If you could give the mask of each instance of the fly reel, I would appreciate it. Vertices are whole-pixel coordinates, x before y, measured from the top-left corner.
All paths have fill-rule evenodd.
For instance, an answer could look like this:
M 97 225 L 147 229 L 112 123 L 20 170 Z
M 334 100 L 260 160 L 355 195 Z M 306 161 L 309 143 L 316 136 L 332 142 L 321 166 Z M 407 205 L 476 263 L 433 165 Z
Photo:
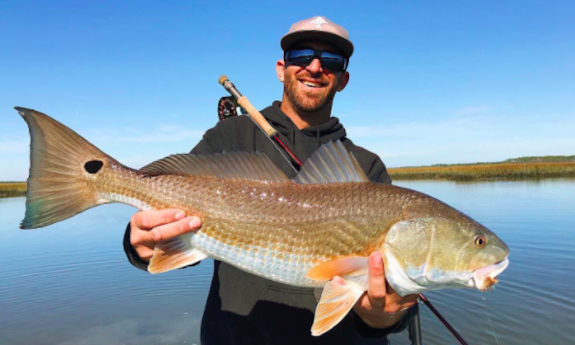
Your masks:
M 222 121 L 235 116 L 242 115 L 246 114 L 245 110 L 241 107 L 238 106 L 237 102 L 234 97 L 223 97 L 219 100 L 218 105 L 218 117 L 220 121 Z

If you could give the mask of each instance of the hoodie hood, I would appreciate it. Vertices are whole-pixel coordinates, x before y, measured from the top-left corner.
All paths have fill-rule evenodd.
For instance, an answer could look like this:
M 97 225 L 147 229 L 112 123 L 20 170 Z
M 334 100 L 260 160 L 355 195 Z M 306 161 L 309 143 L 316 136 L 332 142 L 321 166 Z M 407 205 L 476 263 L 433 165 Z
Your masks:
M 284 112 L 280 108 L 282 102 L 276 101 L 269 107 L 264 109 L 261 113 L 276 130 L 280 133 L 280 137 L 293 153 L 304 162 L 322 145 L 330 141 L 340 140 L 345 143 L 346 139 L 346 132 L 343 126 L 336 117 L 332 117 L 325 123 L 321 125 L 310 127 L 300 130 Z
M 315 143 L 314 150 L 318 148 L 329 141 L 342 140 L 346 137 L 346 132 L 343 126 L 336 117 L 332 117 L 324 124 L 317 126 L 310 127 L 300 130 L 284 112 L 280 108 L 282 102 L 276 101 L 271 106 L 263 110 L 262 114 L 277 131 L 287 138 L 295 145 L 296 141 L 300 145 L 302 140 L 307 143 L 311 142 Z

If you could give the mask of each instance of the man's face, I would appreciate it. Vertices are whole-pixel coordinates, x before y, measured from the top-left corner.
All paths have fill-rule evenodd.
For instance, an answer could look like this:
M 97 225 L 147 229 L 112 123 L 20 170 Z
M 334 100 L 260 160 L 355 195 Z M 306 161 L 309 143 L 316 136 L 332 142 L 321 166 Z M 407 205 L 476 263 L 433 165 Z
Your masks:
M 340 72 L 336 73 L 323 69 L 319 59 L 314 59 L 307 67 L 303 67 L 292 65 L 288 67 L 284 67 L 283 74 L 284 92 L 292 104 L 297 110 L 309 113 L 317 112 L 332 102 L 336 91 L 341 91 L 347 82 L 347 72 Z M 337 51 L 329 44 L 321 42 L 310 42 L 304 43 L 294 48 L 301 49 L 306 48 L 329 51 L 336 53 Z

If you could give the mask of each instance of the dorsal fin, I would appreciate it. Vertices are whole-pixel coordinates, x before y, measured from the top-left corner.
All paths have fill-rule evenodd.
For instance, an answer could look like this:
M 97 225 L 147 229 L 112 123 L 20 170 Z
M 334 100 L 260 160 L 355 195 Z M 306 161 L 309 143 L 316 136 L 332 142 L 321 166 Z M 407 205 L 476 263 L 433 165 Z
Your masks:
M 166 175 L 194 176 L 215 176 L 222 179 L 241 179 L 261 181 L 289 182 L 290 180 L 279 168 L 274 165 L 264 153 L 231 152 L 208 155 L 202 155 L 182 154 L 172 155 L 154 162 L 140 169 L 141 172 L 149 176 Z
M 346 150 L 340 140 L 333 142 L 329 142 L 321 146 L 304 164 L 298 175 L 294 178 L 294 182 L 302 184 L 316 184 L 333 183 L 356 182 L 369 182 L 368 178 L 363 170 L 353 155 Z

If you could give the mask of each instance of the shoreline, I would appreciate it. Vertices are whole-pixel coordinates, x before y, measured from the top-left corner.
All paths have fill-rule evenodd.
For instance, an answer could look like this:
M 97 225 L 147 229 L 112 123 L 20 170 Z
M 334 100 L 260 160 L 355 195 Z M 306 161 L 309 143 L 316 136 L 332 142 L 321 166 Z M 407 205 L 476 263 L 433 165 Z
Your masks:
M 505 181 L 538 180 L 557 178 L 575 178 L 575 162 L 557 162 L 553 163 L 543 162 L 537 163 L 507 163 L 485 164 L 474 164 L 439 166 L 413 167 L 399 168 L 388 168 L 388 171 L 393 181 L 410 180 L 432 180 L 461 181 Z M 0 182 L 0 199 L 5 198 L 26 196 L 27 182 Z
M 27 187 L 27 182 L 0 182 L 0 199 L 4 198 L 19 197 L 26 195 Z
M 575 162 L 539 162 L 537 163 L 505 163 L 483 164 L 474 164 L 439 166 L 414 167 L 398 168 L 389 168 L 388 172 L 393 180 L 438 180 L 461 181 L 479 181 L 500 180 L 504 181 L 513 180 L 528 180 L 552 178 L 570 178 L 575 177 Z

